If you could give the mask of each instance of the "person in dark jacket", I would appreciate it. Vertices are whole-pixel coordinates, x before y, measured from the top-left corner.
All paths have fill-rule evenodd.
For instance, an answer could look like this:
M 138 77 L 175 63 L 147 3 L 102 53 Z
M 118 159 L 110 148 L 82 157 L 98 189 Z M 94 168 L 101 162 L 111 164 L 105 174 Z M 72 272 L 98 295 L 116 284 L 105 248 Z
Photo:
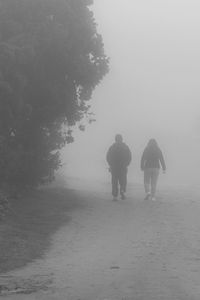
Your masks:
M 141 160 L 141 170 L 144 171 L 144 186 L 146 194 L 145 199 L 146 200 L 150 199 L 155 200 L 156 188 L 159 174 L 160 166 L 160 164 L 165 174 L 166 168 L 166 167 L 164 159 L 162 152 L 157 143 L 155 139 L 150 139 L 148 143 L 148 144 L 144 150 Z
M 123 141 L 122 135 L 118 134 L 115 137 L 115 143 L 112 144 L 107 153 L 107 154 L 106 158 L 109 165 L 109 169 L 111 173 L 112 177 L 112 190 L 113 200 L 117 200 L 118 194 L 118 186 L 120 186 L 120 191 L 121 199 L 125 199 L 125 195 L 127 182 L 127 168 L 131 161 L 132 157 L 132 156 L 131 152 L 129 148 Z

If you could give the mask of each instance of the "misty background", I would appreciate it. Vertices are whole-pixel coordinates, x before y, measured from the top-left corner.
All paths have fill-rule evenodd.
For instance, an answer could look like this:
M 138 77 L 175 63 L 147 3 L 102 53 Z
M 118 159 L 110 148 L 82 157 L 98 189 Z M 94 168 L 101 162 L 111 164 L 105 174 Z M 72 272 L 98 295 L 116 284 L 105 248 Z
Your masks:
M 96 0 L 91 8 L 94 13 L 99 32 L 103 37 L 105 48 L 105 52 L 110 58 L 110 71 L 95 91 L 91 103 L 91 111 L 95 113 L 96 122 L 86 126 L 86 131 L 82 132 L 78 130 L 74 131 L 75 142 L 66 146 L 62 153 L 63 166 L 61 172 L 65 175 L 83 179 L 109 181 L 110 179 L 105 158 L 107 150 L 113 142 L 116 133 L 121 133 L 132 151 L 133 159 L 129 168 L 128 183 L 143 182 L 143 175 L 140 169 L 140 159 L 145 146 L 150 138 L 155 138 L 162 150 L 166 161 L 167 169 L 166 175 L 160 176 L 160 183 L 174 185 L 199 185 L 200 149 L 200 34 L 199 2 L 194 0 L 170 0 L 166 1 L 154 0 Z

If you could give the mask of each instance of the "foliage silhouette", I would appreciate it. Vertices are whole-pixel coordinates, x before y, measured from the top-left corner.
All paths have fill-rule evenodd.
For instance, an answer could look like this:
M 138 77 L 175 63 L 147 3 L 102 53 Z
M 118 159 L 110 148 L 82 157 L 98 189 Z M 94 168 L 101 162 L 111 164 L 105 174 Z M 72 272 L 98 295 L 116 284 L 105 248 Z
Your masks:
M 104 53 L 102 38 L 97 31 L 95 20 L 89 6 L 93 2 L 88 0 L 8 0 L 0 0 L 0 181 L 2 186 L 15 189 L 34 187 L 50 181 L 54 178 L 54 173 L 60 166 L 59 150 L 67 143 L 73 142 L 72 127 L 86 117 L 90 124 L 94 119 L 89 110 L 88 101 L 91 97 L 93 91 L 108 71 L 108 59 Z M 84 126 L 80 125 L 80 129 L 84 131 Z

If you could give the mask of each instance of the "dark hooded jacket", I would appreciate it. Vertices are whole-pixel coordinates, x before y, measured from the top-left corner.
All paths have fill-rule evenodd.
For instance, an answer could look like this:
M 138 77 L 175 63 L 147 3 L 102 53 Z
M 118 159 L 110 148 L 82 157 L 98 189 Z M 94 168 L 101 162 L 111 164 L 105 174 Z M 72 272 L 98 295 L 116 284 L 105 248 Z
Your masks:
M 113 169 L 119 169 L 125 167 L 125 168 L 130 164 L 132 157 L 131 152 L 129 148 L 125 143 L 121 142 L 115 142 L 108 150 L 106 158 L 108 163 L 112 170 Z
M 163 155 L 161 149 L 156 145 L 148 145 L 145 149 L 142 156 L 141 161 L 141 169 L 143 170 L 147 168 L 160 168 L 160 163 L 161 165 L 163 170 L 166 170 L 166 167 Z

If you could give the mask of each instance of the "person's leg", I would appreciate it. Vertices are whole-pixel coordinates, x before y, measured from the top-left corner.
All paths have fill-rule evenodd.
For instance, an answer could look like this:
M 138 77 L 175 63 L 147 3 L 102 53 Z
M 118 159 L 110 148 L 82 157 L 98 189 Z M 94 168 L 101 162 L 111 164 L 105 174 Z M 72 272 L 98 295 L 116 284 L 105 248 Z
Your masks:
M 113 197 L 117 197 L 118 195 L 118 176 L 117 172 L 112 170 L 111 172 L 112 176 L 112 193 Z
M 151 172 L 151 195 L 154 200 L 155 197 L 157 184 L 159 173 L 159 169 L 157 168 L 153 168 Z
M 124 199 L 124 193 L 126 192 L 127 180 L 127 168 L 122 168 L 120 171 L 119 176 L 120 192 L 121 195 Z
M 146 195 L 145 199 L 149 199 L 148 198 L 150 195 L 150 182 L 151 176 L 150 169 L 148 168 L 144 170 L 144 187 Z

